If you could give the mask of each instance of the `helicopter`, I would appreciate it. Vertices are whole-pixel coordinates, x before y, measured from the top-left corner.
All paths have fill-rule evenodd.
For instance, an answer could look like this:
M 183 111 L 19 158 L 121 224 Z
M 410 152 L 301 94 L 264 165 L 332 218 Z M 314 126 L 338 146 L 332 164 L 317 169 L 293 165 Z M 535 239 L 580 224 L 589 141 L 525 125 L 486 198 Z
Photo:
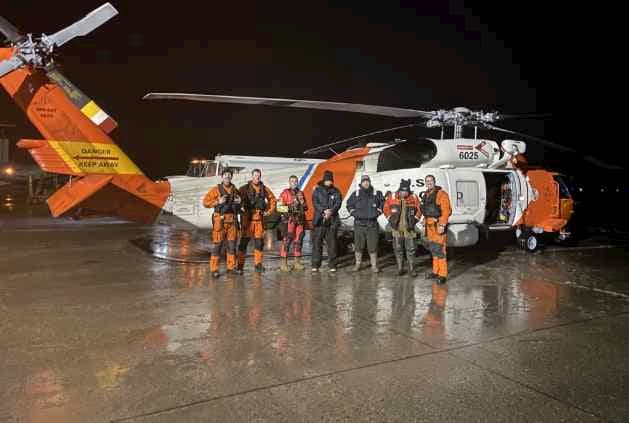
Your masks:
M 212 210 L 204 208 L 202 202 L 205 193 L 219 182 L 222 169 L 228 168 L 234 171 L 233 183 L 237 185 L 246 183 L 252 168 L 261 168 L 267 186 L 277 194 L 284 188 L 289 175 L 298 175 L 300 187 L 308 199 L 326 170 L 334 171 L 335 183 L 346 199 L 352 187 L 357 187 L 362 175 L 367 174 L 378 189 L 394 192 L 401 178 L 411 179 L 414 190 L 422 190 L 426 175 L 431 174 L 450 196 L 454 211 L 448 227 L 448 243 L 453 246 L 470 246 L 477 243 L 481 232 L 515 230 L 519 245 L 529 251 L 537 251 L 543 244 L 544 236 L 550 234 L 565 238 L 570 235 L 566 228 L 573 211 L 573 202 L 562 175 L 542 169 L 528 169 L 525 158 L 526 142 L 506 138 L 500 143 L 486 139 L 462 137 L 462 128 L 469 127 L 491 129 L 518 136 L 523 134 L 494 126 L 501 119 L 524 117 L 474 111 L 465 108 L 431 111 L 335 102 L 171 93 L 151 93 L 144 97 L 148 100 L 167 99 L 255 104 L 363 113 L 419 120 L 412 123 L 350 138 L 305 151 L 304 156 L 330 150 L 332 156 L 326 159 L 295 157 L 271 157 L 222 155 L 194 165 L 202 169 L 189 175 L 171 176 L 154 181 L 147 177 L 109 136 L 118 123 L 64 76 L 53 59 L 53 51 L 75 38 L 88 34 L 119 13 L 110 3 L 106 3 L 80 20 L 52 35 L 23 35 L 10 23 L 0 17 L 0 30 L 10 44 L 0 50 L 0 84 L 23 111 L 44 139 L 21 139 L 16 146 L 28 151 L 43 171 L 70 176 L 69 181 L 46 201 L 53 217 L 75 215 L 79 209 L 150 224 L 162 224 L 190 228 L 210 228 Z M 340 146 L 412 125 L 442 129 L 441 138 L 384 142 L 361 142 L 337 153 Z M 353 220 L 342 206 L 342 232 L 351 233 Z M 445 140 L 443 129 L 454 127 L 454 137 Z M 383 233 L 391 230 L 382 215 L 379 221 Z M 571 149 L 540 139 L 535 140 L 567 151 Z M 511 200 L 503 207 L 506 191 Z
M 329 151 L 333 154 L 329 159 L 312 165 L 300 178 L 299 185 L 308 197 L 326 170 L 333 170 L 336 184 L 346 201 L 351 189 L 358 186 L 362 175 L 368 175 L 375 187 L 390 194 L 395 191 L 401 179 L 411 179 L 411 189 L 417 192 L 423 190 L 426 175 L 433 175 L 443 190 L 449 194 L 453 210 L 447 229 L 449 246 L 462 247 L 476 245 L 481 235 L 496 231 L 514 230 L 519 245 L 528 251 L 541 249 L 549 233 L 564 241 L 570 236 L 567 225 L 573 212 L 574 203 L 563 175 L 542 169 L 529 169 L 524 155 L 527 147 L 525 141 L 506 139 L 499 144 L 495 141 L 478 137 L 478 128 L 489 129 L 515 135 L 525 135 L 493 125 L 496 121 L 507 119 L 548 117 L 548 114 L 503 115 L 497 112 L 473 111 L 464 107 L 431 111 L 351 103 L 273 98 L 225 96 L 221 95 L 161 92 L 145 94 L 145 100 L 177 100 L 275 106 L 360 113 L 400 118 L 414 118 L 415 122 L 372 132 L 323 145 L 304 151 L 308 155 Z M 417 126 L 441 129 L 441 137 L 410 140 L 396 139 L 390 142 L 356 142 L 373 136 Z M 293 169 L 287 168 L 277 172 L 265 172 L 266 184 L 273 189 L 280 190 Z M 353 219 L 342 205 L 340 214 L 343 230 L 352 231 Z M 391 230 L 385 217 L 379 216 L 380 229 L 385 233 Z M 464 138 L 462 134 L 465 127 L 474 127 L 474 138 Z M 173 186 L 192 183 L 187 179 L 170 181 Z M 453 128 L 453 137 L 448 139 L 443 136 L 447 127 Z M 546 140 L 536 138 L 539 142 L 559 148 L 564 148 Z M 350 147 L 341 152 L 336 152 L 340 147 L 353 143 Z M 261 158 L 259 163 L 265 163 L 268 158 Z

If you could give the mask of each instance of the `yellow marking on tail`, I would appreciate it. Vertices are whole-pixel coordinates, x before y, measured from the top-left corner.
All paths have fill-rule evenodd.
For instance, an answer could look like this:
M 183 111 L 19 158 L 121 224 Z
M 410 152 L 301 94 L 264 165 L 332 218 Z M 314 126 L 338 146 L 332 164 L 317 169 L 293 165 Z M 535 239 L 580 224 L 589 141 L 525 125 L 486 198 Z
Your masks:
M 95 174 L 120 174 L 143 175 L 141 171 L 121 149 L 117 145 L 113 144 L 82 142 L 54 141 L 49 141 L 50 144 L 70 168 L 76 173 Z

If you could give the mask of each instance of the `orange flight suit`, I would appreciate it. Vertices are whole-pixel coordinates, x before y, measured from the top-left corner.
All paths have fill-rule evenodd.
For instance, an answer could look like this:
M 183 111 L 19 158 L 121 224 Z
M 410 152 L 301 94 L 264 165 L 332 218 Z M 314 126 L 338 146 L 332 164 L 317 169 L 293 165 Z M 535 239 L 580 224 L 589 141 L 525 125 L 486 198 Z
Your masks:
M 261 265 L 263 260 L 264 232 L 263 217 L 267 215 L 276 208 L 276 198 L 270 189 L 261 183 L 257 185 L 250 181 L 241 187 L 239 191 L 243 201 L 242 234 L 239 247 L 238 264 L 239 270 L 244 267 L 247 246 L 252 237 L 254 240 L 254 259 L 255 265 Z M 264 209 L 259 209 L 260 204 L 253 204 L 258 200 L 264 201 Z M 264 193 L 259 192 L 263 186 Z
M 208 191 L 203 200 L 203 205 L 207 208 L 214 208 L 214 212 L 212 216 L 212 248 L 210 260 L 210 272 L 217 272 L 220 260 L 220 252 L 223 242 L 226 241 L 227 270 L 234 270 L 236 262 L 235 256 L 236 252 L 236 243 L 238 236 L 238 225 L 237 216 L 231 208 L 229 204 L 225 204 L 222 213 L 220 210 L 219 200 L 221 196 L 225 194 L 229 196 L 239 196 L 237 189 L 233 184 L 226 188 L 223 184 L 219 184 Z
M 439 187 L 436 187 L 436 194 L 435 203 L 440 208 L 441 212 L 439 217 L 428 217 L 425 212 L 424 205 L 428 197 L 434 194 L 434 190 L 430 192 L 426 191 L 421 195 L 422 205 L 422 213 L 425 217 L 426 234 L 428 241 L 428 249 L 432 255 L 433 273 L 444 278 L 448 276 L 446 249 L 447 237 L 446 226 L 452 211 L 448 194 Z M 444 230 L 443 234 L 439 234 L 438 229 L 439 225 L 443 225 Z

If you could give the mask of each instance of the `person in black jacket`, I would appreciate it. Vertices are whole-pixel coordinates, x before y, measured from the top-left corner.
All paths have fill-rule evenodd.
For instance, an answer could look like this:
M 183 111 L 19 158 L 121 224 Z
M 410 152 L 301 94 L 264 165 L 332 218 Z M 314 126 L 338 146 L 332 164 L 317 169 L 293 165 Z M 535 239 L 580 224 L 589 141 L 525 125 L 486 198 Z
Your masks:
M 323 248 L 323 241 L 325 240 L 327 247 L 329 272 L 336 273 L 337 245 L 337 232 L 340 225 L 340 219 L 338 214 L 342 201 L 342 197 L 341 193 L 333 184 L 333 172 L 326 170 L 323 177 L 323 180 L 319 182 L 312 195 L 312 203 L 314 207 L 313 221 L 312 260 L 312 272 L 318 272 L 321 265 Z
M 382 214 L 384 205 L 384 198 L 382 192 L 374 190 L 368 175 L 362 175 L 360 188 L 352 193 L 347 203 L 347 208 L 349 212 L 354 218 L 354 235 L 355 257 L 355 265 L 352 271 L 359 272 L 362 259 L 363 251 L 366 243 L 369 254 L 372 272 L 376 273 L 380 272 L 377 266 L 377 250 L 379 238 L 379 229 L 377 219 L 380 214 Z

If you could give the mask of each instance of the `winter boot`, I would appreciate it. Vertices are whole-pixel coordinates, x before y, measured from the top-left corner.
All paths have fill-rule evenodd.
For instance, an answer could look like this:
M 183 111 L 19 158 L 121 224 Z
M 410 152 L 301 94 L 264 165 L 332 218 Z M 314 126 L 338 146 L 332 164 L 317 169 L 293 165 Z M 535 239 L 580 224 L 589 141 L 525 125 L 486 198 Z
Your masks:
M 280 270 L 283 272 L 290 272 L 291 270 L 291 269 L 288 264 L 288 258 L 286 257 L 282 257 L 281 259 L 281 263 Z
M 402 253 L 396 253 L 395 256 L 396 256 L 397 270 L 397 275 L 400 276 L 404 274 L 405 273 L 403 265 L 404 258 Z
M 305 268 L 303 264 L 301 262 L 301 257 L 295 257 L 294 260 L 293 266 L 293 270 L 300 271 L 304 270 Z
M 353 272 L 357 272 L 360 270 L 362 259 L 362 252 L 360 253 L 356 252 L 355 255 L 355 264 L 353 268 L 352 269 Z
M 380 271 L 377 264 L 377 253 L 370 253 L 370 257 L 371 269 L 372 273 L 379 273 Z
M 414 263 L 415 259 L 415 255 L 414 252 L 407 252 L 406 256 L 407 256 L 408 265 L 409 271 L 409 275 L 415 278 L 418 274 L 417 269 L 416 271 Z

